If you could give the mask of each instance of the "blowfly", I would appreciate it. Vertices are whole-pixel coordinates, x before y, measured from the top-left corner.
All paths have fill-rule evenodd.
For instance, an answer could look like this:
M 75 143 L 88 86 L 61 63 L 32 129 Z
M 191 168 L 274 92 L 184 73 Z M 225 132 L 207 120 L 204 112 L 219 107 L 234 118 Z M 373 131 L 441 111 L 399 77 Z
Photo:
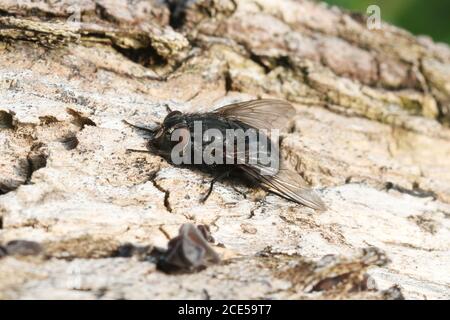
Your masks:
M 281 163 L 279 153 L 279 141 L 275 140 L 276 130 L 283 131 L 295 115 L 295 110 L 288 102 L 270 99 L 261 99 L 230 104 L 210 112 L 198 113 L 183 113 L 179 111 L 170 111 L 161 124 L 154 129 L 132 126 L 150 132 L 151 137 L 147 144 L 148 152 L 154 153 L 177 165 L 182 164 L 194 165 L 216 174 L 212 180 L 208 191 L 203 200 L 207 199 L 211 192 L 215 182 L 231 174 L 237 175 L 256 183 L 268 191 L 295 202 L 317 210 L 326 210 L 324 203 L 308 186 L 302 177 L 298 173 L 287 168 Z M 266 139 L 269 143 L 263 143 Z

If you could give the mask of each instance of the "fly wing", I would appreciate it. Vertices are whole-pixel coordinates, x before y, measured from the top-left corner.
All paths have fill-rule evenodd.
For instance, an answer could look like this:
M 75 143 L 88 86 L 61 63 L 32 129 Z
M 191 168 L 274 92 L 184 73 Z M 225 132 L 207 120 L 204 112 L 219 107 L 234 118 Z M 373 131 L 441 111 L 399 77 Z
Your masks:
M 268 130 L 273 129 L 278 129 L 282 130 L 286 128 L 288 124 L 295 114 L 295 110 L 292 105 L 285 101 L 273 99 L 262 99 L 258 100 L 254 100 L 230 104 L 213 111 L 213 113 L 228 119 L 240 121 L 257 129 L 264 129 Z
M 297 203 L 299 203 L 316 210 L 324 211 L 326 210 L 326 206 L 317 194 L 309 188 L 307 184 L 299 174 L 286 168 L 281 167 L 275 175 L 264 175 L 264 173 L 270 173 L 270 168 L 259 165 L 253 165 L 245 164 L 239 166 L 244 172 L 257 181 L 265 188 L 272 192 Z

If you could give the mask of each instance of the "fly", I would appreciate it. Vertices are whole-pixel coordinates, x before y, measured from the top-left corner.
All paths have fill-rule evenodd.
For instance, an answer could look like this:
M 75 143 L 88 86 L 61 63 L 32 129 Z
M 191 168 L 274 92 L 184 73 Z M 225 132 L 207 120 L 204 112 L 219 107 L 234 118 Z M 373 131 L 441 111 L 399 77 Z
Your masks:
M 268 164 L 260 159 L 275 159 L 279 162 L 278 141 L 274 141 L 272 131 L 277 130 L 284 130 L 289 122 L 295 115 L 295 110 L 292 105 L 284 101 L 271 99 L 261 99 L 230 104 L 210 112 L 198 113 L 183 113 L 179 111 L 170 111 L 163 121 L 155 129 L 151 129 L 130 125 L 141 130 L 149 131 L 152 135 L 147 144 L 147 150 L 140 152 L 150 152 L 158 155 L 175 164 L 179 164 L 180 156 L 186 161 L 181 164 L 195 165 L 216 174 L 210 183 L 210 187 L 203 200 L 204 202 L 212 191 L 215 182 L 231 174 L 237 173 L 269 191 L 289 200 L 306 206 L 316 210 L 326 210 L 326 206 L 316 193 L 310 189 L 307 183 L 298 173 L 287 168 L 281 163 L 274 167 L 272 162 Z M 240 140 L 234 136 L 229 140 L 229 132 L 245 132 L 244 140 Z M 201 129 L 200 142 L 196 144 L 197 129 Z M 214 132 L 213 138 L 202 132 Z M 213 143 L 222 149 L 210 148 Z M 244 148 L 239 148 L 239 141 L 244 143 Z M 264 140 L 268 140 L 269 144 L 262 144 Z M 253 136 L 246 133 L 257 132 Z M 216 161 L 206 158 L 205 154 Z

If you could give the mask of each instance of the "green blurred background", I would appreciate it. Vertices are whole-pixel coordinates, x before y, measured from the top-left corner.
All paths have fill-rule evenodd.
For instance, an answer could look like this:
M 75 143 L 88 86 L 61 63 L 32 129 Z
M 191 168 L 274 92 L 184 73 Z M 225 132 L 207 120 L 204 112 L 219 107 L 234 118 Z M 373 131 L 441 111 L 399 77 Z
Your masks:
M 408 30 L 416 35 L 421 34 L 429 35 L 436 41 L 450 43 L 450 0 L 325 0 L 325 2 L 349 9 L 355 11 L 366 13 L 366 10 L 369 5 L 378 5 L 381 10 L 381 15 L 382 19 L 396 25 Z

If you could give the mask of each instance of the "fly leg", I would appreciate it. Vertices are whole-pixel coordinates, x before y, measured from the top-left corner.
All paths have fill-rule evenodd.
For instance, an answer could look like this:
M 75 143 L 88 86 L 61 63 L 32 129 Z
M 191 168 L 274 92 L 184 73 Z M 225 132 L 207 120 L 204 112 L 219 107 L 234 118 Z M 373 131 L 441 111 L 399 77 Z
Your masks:
M 225 177 L 229 176 L 231 170 L 227 170 L 217 175 L 211 180 L 209 189 L 205 196 L 204 196 L 200 199 L 200 203 L 204 203 L 209 197 L 213 189 L 215 183 Z

